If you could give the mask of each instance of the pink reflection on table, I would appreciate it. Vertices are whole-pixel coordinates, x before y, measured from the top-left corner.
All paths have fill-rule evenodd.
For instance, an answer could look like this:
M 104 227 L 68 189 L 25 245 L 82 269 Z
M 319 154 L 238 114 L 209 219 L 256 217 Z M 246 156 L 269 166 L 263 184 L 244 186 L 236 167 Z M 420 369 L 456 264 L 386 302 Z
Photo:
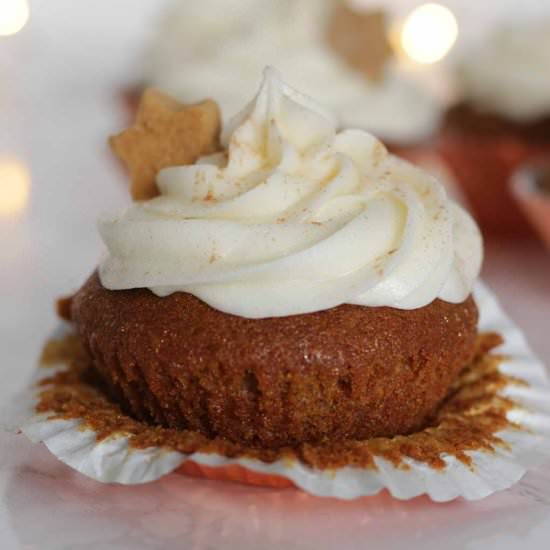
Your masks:
M 537 496 L 542 499 L 550 486 L 550 474 L 546 474 L 537 481 L 474 503 L 458 500 L 444 504 L 433 503 L 426 496 L 407 501 L 396 500 L 386 492 L 352 501 L 313 497 L 295 489 L 266 489 L 172 475 L 147 485 L 131 487 L 99 484 L 76 473 L 53 458 L 44 447 L 33 446 L 19 436 L 12 456 L 13 474 L 7 483 L 6 497 L 13 527 L 22 544 L 40 548 L 56 548 L 61 539 L 66 548 L 90 547 L 101 548 L 218 548 L 231 549 L 312 548 L 418 548 L 427 541 L 443 540 L 452 533 L 455 546 L 487 532 L 499 533 L 513 520 L 524 536 L 540 520 L 545 508 L 536 501 Z

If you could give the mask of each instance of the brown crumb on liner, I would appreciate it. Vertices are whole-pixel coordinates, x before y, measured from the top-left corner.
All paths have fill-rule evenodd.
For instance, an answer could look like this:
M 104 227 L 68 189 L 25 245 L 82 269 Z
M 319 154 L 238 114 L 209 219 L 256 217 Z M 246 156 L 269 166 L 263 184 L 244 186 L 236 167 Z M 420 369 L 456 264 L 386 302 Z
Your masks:
M 69 295 L 58 298 L 55 304 L 57 314 L 60 319 L 67 321 L 72 321 L 71 306 L 72 308 L 73 295 Z
M 329 46 L 349 65 L 373 81 L 379 81 L 383 80 L 386 66 L 393 54 L 388 38 L 386 19 L 386 14 L 382 11 L 376 10 L 362 11 L 356 10 L 342 2 L 336 5 L 329 22 L 326 32 L 326 38 Z

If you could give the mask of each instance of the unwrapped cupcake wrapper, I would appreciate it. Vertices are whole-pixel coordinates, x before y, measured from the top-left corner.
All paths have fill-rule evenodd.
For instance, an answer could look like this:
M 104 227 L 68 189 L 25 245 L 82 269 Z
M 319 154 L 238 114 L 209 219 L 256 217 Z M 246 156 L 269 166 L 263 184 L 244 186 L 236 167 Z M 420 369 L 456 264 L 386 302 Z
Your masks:
M 81 419 L 64 420 L 49 414 L 36 414 L 35 409 L 41 389 L 36 386 L 41 380 L 52 375 L 52 368 L 40 369 L 28 390 L 17 396 L 3 414 L 2 421 L 14 430 L 23 432 L 32 442 L 43 442 L 53 455 L 66 464 L 90 478 L 106 483 L 139 484 L 152 481 L 177 470 L 190 460 L 200 469 L 223 468 L 238 465 L 238 470 L 248 472 L 252 478 L 259 473 L 284 481 L 288 480 L 301 489 L 313 495 L 350 499 L 375 494 L 385 488 L 396 498 L 407 499 L 426 494 L 435 501 L 447 501 L 460 497 L 470 500 L 480 499 L 514 484 L 530 469 L 537 467 L 550 458 L 550 386 L 544 366 L 534 357 L 520 331 L 501 310 L 496 300 L 485 286 L 479 283 L 474 293 L 480 312 L 480 332 L 497 332 L 505 341 L 496 351 L 507 357 L 498 366 L 502 373 L 524 383 L 509 384 L 499 390 L 499 394 L 512 400 L 514 405 L 506 414 L 514 426 L 496 433 L 506 444 L 491 451 L 466 452 L 472 461 L 468 466 L 453 456 L 441 454 L 446 466 L 440 469 L 409 458 L 403 458 L 406 468 L 396 466 L 381 457 L 374 457 L 376 468 L 343 467 L 333 470 L 318 470 L 298 461 L 278 460 L 271 463 L 244 457 L 229 458 L 215 453 L 195 453 L 188 455 L 163 447 L 154 447 L 143 450 L 130 447 L 127 435 L 120 434 L 98 441 L 94 431 L 81 425 Z M 56 339 L 69 329 L 65 326 L 58 329 Z M 64 364 L 53 368 L 64 369 Z

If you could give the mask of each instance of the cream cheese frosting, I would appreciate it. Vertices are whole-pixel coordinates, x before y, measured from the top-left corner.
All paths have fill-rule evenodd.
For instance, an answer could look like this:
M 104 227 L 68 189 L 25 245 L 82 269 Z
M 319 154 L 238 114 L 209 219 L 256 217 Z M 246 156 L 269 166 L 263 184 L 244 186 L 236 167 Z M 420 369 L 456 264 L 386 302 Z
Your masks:
M 118 216 L 103 216 L 98 227 L 109 252 L 98 269 L 103 286 L 112 290 L 147 287 L 160 297 L 179 291 L 189 292 L 220 311 L 251 318 L 294 315 L 322 310 L 346 303 L 367 306 L 388 306 L 405 309 L 420 308 L 437 298 L 456 303 L 465 301 L 479 272 L 482 256 L 480 232 L 470 216 L 448 198 L 442 185 L 428 173 L 394 156 L 372 135 L 360 129 L 338 130 L 337 120 L 311 99 L 284 84 L 274 69 L 266 69 L 260 90 L 253 101 L 225 127 L 222 136 L 224 151 L 201 158 L 193 165 L 169 167 L 159 173 L 157 181 L 161 196 L 134 205 Z
M 381 82 L 373 82 L 351 67 L 330 48 L 325 35 L 328 22 L 335 4 L 334 0 L 210 0 L 187 0 L 176 2 L 168 13 L 152 44 L 146 65 L 146 83 L 166 91 L 184 102 L 195 102 L 215 95 L 226 120 L 235 114 L 257 89 L 258 76 L 265 65 L 277 66 L 291 85 L 315 97 L 334 111 L 345 126 L 361 127 L 390 142 L 402 145 L 419 142 L 431 137 L 439 123 L 442 109 L 438 101 L 390 62 L 385 77 Z
M 460 67 L 459 76 L 465 97 L 482 109 L 496 113 L 519 122 L 528 122 L 540 118 L 550 116 L 550 19 L 529 24 L 525 23 L 513 27 L 509 26 L 501 29 L 483 43 Z

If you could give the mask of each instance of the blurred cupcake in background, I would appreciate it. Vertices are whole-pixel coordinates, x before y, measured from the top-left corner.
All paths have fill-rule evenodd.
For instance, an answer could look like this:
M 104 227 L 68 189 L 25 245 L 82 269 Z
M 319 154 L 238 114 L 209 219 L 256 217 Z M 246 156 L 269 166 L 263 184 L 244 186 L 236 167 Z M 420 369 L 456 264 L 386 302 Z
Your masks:
M 258 75 L 266 64 L 273 65 L 283 72 L 290 84 L 317 98 L 320 102 L 337 113 L 342 127 L 351 125 L 365 129 L 381 137 L 393 152 L 416 159 L 433 137 L 440 121 L 442 110 L 437 100 L 396 67 L 387 38 L 384 12 L 355 12 L 347 2 L 334 0 L 240 0 L 229 2 L 222 0 L 182 0 L 173 3 L 164 17 L 148 52 L 143 85 L 157 87 L 185 102 L 192 103 L 214 95 L 219 100 L 224 120 L 234 115 L 258 86 Z
M 550 155 L 544 160 L 539 160 L 523 166 L 514 173 L 510 182 L 510 188 L 514 197 L 522 211 L 529 220 L 532 226 L 546 246 L 550 253 Z
M 462 100 L 447 112 L 439 142 L 439 150 L 458 180 L 483 230 L 488 233 L 511 236 L 522 236 L 530 234 L 529 225 L 513 197 L 508 182 L 518 166 L 533 160 L 550 156 L 550 20 L 499 29 L 485 40 L 460 64 L 457 74 Z

